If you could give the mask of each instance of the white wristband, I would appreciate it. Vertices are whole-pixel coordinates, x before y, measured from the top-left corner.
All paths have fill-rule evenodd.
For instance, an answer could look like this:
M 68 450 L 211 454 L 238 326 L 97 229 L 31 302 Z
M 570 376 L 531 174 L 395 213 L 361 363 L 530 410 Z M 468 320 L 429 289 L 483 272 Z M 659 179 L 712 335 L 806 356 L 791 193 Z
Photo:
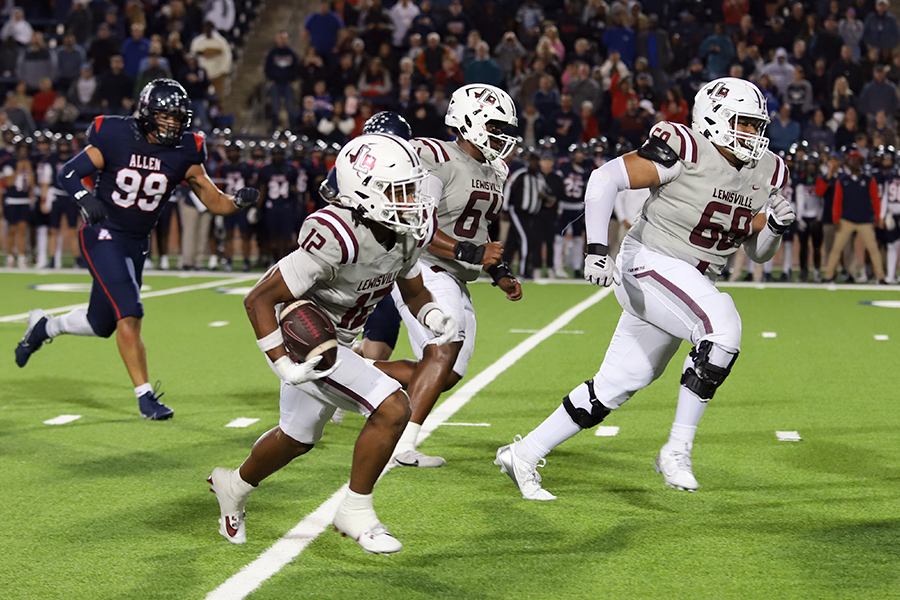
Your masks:
M 257 340 L 257 344 L 262 352 L 267 352 L 278 347 L 278 346 L 283 345 L 283 336 L 279 327 L 271 333 Z
M 436 303 L 432 301 L 433 302 L 427 302 L 420 310 L 417 315 L 417 319 L 423 326 L 427 327 L 427 324 L 425 323 L 425 319 L 428 313 L 435 309 L 440 310 L 440 306 Z

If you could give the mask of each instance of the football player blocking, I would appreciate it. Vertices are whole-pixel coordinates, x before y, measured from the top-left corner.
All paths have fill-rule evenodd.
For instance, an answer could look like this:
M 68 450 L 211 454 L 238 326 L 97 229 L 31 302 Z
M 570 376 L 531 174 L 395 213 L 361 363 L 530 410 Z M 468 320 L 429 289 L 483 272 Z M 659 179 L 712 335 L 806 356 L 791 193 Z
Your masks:
M 418 436 L 422 425 L 442 392 L 451 389 L 464 376 L 473 353 L 476 334 L 475 310 L 467 286 L 483 270 L 490 274 L 494 283 L 512 302 L 522 299 L 522 289 L 506 263 L 501 261 L 502 245 L 488 239 L 488 226 L 499 216 L 508 169 L 503 161 L 515 147 L 515 139 L 503 130 L 517 123 L 515 104 L 506 92 L 491 85 L 474 84 L 460 87 L 452 94 L 444 122 L 456 132 L 456 142 L 414 137 L 411 143 L 430 175 L 425 182 L 426 195 L 437 199 L 437 232 L 420 260 L 424 283 L 439 297 L 442 308 L 455 319 L 458 329 L 451 343 L 444 345 L 435 344 L 435 335 L 417 319 L 415 310 L 405 302 L 398 285 L 391 295 L 409 336 L 417 361 L 378 362 L 378 367 L 405 386 L 408 392 L 412 409 L 410 422 L 397 445 L 394 460 L 398 465 L 416 467 L 438 467 L 445 463 L 444 458 L 428 456 L 416 450 Z M 368 323 L 369 330 L 377 325 Z M 373 318 L 385 314 L 380 311 Z
M 260 437 L 239 469 L 215 468 L 208 480 L 220 506 L 220 533 L 231 543 L 246 542 L 245 507 L 249 494 L 262 480 L 313 448 L 337 408 L 356 412 L 367 418 L 355 445 L 348 492 L 334 518 L 335 529 L 352 538 L 368 553 L 394 553 L 403 547 L 375 515 L 372 491 L 410 417 L 409 400 L 399 384 L 349 348 L 376 304 L 396 285 L 406 306 L 442 346 L 455 337 L 458 329 L 453 317 L 443 313 L 424 284 L 418 259 L 434 234 L 433 205 L 423 195 L 422 184 L 427 174 L 409 143 L 395 136 L 369 133 L 356 138 L 343 147 L 336 160 L 336 181 L 339 191 L 331 206 L 309 215 L 300 229 L 299 247 L 269 270 L 246 296 L 244 304 L 257 337 L 257 343 L 281 381 L 279 425 Z M 333 321 L 339 343 L 337 361 L 329 370 L 316 371 L 320 356 L 299 364 L 287 357 L 275 307 L 301 298 L 311 301 Z
M 593 378 L 575 387 L 549 417 L 523 439 L 498 449 L 495 464 L 516 483 L 524 499 L 551 500 L 557 498 L 542 487 L 537 468 L 555 447 L 585 429 L 595 426 L 637 392 L 660 376 L 684 339 L 694 345 L 684 364 L 675 417 L 669 437 L 654 462 L 668 487 L 694 492 L 699 486 L 692 470 L 691 453 L 697 427 L 708 402 L 729 375 L 740 351 L 741 319 L 730 296 L 717 290 L 714 283 L 730 255 L 742 244 L 750 259 L 763 263 L 776 253 L 783 233 L 795 217 L 780 191 L 789 180 L 785 162 L 768 150 L 768 140 L 762 136 L 769 121 L 765 99 L 755 85 L 742 79 L 720 78 L 705 85 L 695 97 L 691 128 L 668 122 L 657 123 L 643 147 L 608 163 L 592 173 L 585 196 L 588 246 L 584 275 L 593 285 L 612 286 L 623 311 L 600 368 Z M 623 189 L 651 188 L 637 223 L 628 231 L 615 264 L 608 255 L 608 225 L 616 194 Z
M 47 316 L 40 308 L 29 312 L 27 331 L 15 350 L 17 366 L 24 367 L 31 356 L 46 342 L 64 334 L 107 337 L 115 333 L 119 351 L 133 384 L 141 416 L 153 420 L 164 420 L 173 417 L 173 410 L 159 401 L 161 396 L 150 386 L 146 350 L 140 334 L 143 312 L 140 296 L 144 259 L 149 250 L 150 234 L 174 189 L 184 180 L 213 214 L 230 215 L 257 201 L 259 191 L 245 187 L 232 195 L 222 194 L 205 171 L 206 150 L 203 136 L 185 131 L 190 127 L 192 115 L 187 94 L 180 84 L 171 79 L 157 79 L 147 84 L 139 96 L 138 117 L 99 116 L 95 119 L 88 132 L 88 146 L 64 165 L 57 175 L 58 184 L 78 203 L 85 225 L 79 230 L 79 245 L 94 280 L 88 307 L 58 316 Z M 81 180 L 97 173 L 96 195 L 84 189 Z

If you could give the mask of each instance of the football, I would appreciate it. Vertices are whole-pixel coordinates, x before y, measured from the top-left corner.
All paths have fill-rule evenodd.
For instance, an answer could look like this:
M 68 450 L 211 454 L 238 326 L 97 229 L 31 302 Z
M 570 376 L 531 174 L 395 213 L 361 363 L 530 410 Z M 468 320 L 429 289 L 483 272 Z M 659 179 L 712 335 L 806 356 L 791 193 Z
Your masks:
M 291 360 L 297 363 L 304 362 L 321 354 L 322 358 L 315 370 L 324 370 L 332 367 L 337 359 L 337 349 L 338 345 L 335 329 L 330 319 L 323 311 L 307 300 L 298 300 L 284 307 L 281 312 L 279 318 L 284 345 Z

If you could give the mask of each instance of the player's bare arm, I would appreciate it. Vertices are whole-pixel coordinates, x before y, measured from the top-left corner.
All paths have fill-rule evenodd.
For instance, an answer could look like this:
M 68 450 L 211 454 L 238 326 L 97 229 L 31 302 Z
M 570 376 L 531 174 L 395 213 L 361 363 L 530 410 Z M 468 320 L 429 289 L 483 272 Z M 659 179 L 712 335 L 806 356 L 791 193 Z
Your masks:
M 275 308 L 277 304 L 294 300 L 293 295 L 286 284 L 277 264 L 265 274 L 255 285 L 244 299 L 244 304 L 247 314 L 258 340 L 262 340 L 279 331 L 279 325 L 276 317 Z M 287 354 L 283 345 L 279 344 L 274 348 L 264 352 L 273 362 Z
M 431 293 L 424 285 L 421 274 L 417 273 L 415 277 L 408 279 L 401 277 L 397 279 L 396 283 L 405 303 L 413 315 L 426 327 L 438 336 L 437 345 L 447 344 L 457 334 L 457 321 L 451 316 L 444 313 L 434 299 Z
M 203 164 L 194 164 L 188 170 L 185 178 L 194 193 L 213 214 L 222 215 L 232 214 L 251 204 L 255 204 L 259 196 L 259 191 L 252 188 L 244 188 L 233 195 L 223 193 L 215 184 L 209 176 Z

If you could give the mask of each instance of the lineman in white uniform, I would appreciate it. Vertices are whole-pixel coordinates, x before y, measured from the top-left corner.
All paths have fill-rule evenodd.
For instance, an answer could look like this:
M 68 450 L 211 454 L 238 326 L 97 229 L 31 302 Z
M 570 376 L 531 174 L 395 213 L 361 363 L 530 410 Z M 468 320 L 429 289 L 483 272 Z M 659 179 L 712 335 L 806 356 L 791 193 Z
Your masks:
M 452 317 L 442 312 L 423 283 L 417 260 L 433 234 L 433 204 L 423 196 L 421 185 L 427 175 L 409 142 L 382 133 L 357 136 L 342 149 L 336 160 L 340 196 L 334 205 L 311 214 L 303 223 L 298 240 L 301 247 L 279 261 L 255 286 L 244 301 L 259 345 L 281 382 L 279 425 L 260 437 L 239 470 L 216 468 L 209 479 L 220 505 L 220 533 L 233 543 L 246 542 L 244 509 L 249 493 L 264 479 L 297 457 L 309 451 L 322 436 L 324 425 L 338 407 L 368 418 L 356 442 L 348 492 L 334 519 L 334 528 L 356 540 L 368 553 L 392 553 L 403 547 L 378 519 L 372 504 L 372 490 L 408 420 L 410 412 L 407 396 L 396 382 L 349 349 L 375 305 L 396 283 L 405 302 L 440 345 L 449 341 L 458 329 Z M 337 363 L 329 370 L 315 371 L 320 356 L 298 364 L 286 356 L 275 307 L 299 298 L 312 301 L 332 319 L 339 340 Z
M 434 293 L 443 309 L 456 320 L 458 331 L 451 343 L 441 347 L 435 344 L 435 335 L 421 324 L 396 287 L 393 293 L 397 308 L 407 328 L 410 341 L 418 362 L 401 361 L 378 363 L 379 368 L 407 386 L 412 410 L 411 420 L 397 445 L 394 459 L 397 464 L 415 467 L 438 467 L 446 462 L 442 457 L 427 456 L 416 450 L 417 438 L 422 424 L 442 392 L 451 389 L 464 375 L 474 350 L 476 327 L 474 307 L 466 284 L 476 279 L 482 270 L 487 271 L 509 300 L 518 301 L 522 296 L 521 286 L 506 264 L 501 261 L 502 245 L 488 239 L 488 226 L 499 217 L 508 170 L 503 160 L 515 147 L 515 138 L 503 131 L 517 123 L 515 104 L 504 90 L 485 84 L 471 84 L 460 88 L 452 94 L 444 123 L 456 130 L 457 140 L 451 143 L 431 138 L 414 138 L 411 142 L 430 174 L 425 187 L 429 196 L 439 199 L 436 215 L 438 231 L 420 261 L 424 283 Z
M 684 364 L 676 414 L 668 442 L 662 448 L 654 464 L 670 487 L 693 492 L 699 486 L 692 472 L 691 451 L 696 429 L 708 401 L 725 380 L 740 352 L 741 321 L 731 297 L 715 288 L 715 278 L 741 243 L 752 260 L 763 263 L 776 253 L 783 232 L 794 219 L 794 213 L 779 192 L 789 179 L 784 162 L 767 149 L 768 141 L 763 134 L 769 120 L 764 97 L 752 82 L 724 77 L 706 85 L 696 94 L 692 128 L 667 122 L 656 124 L 647 143 L 639 150 L 613 160 L 593 173 L 586 194 L 586 222 L 588 241 L 585 278 L 602 287 L 615 283 L 615 294 L 624 310 L 600 368 L 593 378 L 572 390 L 559 408 L 525 438 L 498 449 L 495 463 L 513 479 L 526 499 L 551 500 L 556 498 L 542 487 L 535 467 L 553 448 L 584 429 L 595 426 L 637 392 L 660 376 L 684 339 L 694 346 Z M 629 188 L 650 188 L 651 195 L 623 243 L 615 265 L 609 258 L 607 245 L 608 224 L 616 193 Z

